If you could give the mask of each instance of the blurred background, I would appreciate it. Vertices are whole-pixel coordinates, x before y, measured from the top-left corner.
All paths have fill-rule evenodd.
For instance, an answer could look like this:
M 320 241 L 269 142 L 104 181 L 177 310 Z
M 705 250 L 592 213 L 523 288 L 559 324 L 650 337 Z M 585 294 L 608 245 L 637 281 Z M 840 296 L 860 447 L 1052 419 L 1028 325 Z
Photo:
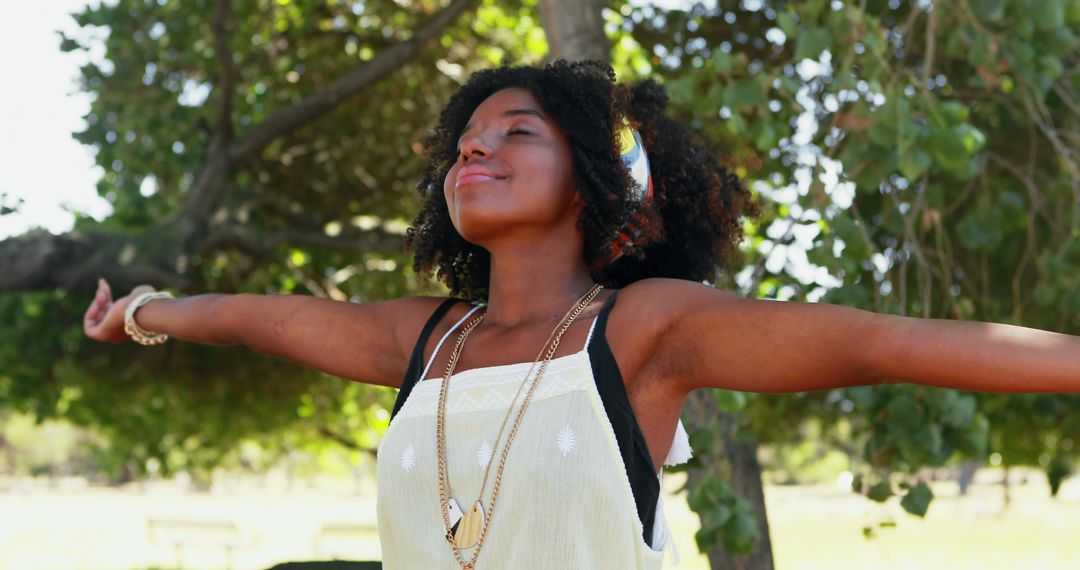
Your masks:
M 413 274 L 402 236 L 418 205 L 419 145 L 447 99 L 473 71 L 506 62 L 534 64 L 557 58 L 609 60 L 623 82 L 652 77 L 668 86 L 671 112 L 712 142 L 765 205 L 765 215 L 746 226 L 745 258 L 737 270 L 718 275 L 716 285 L 752 297 L 843 304 L 885 313 L 1012 323 L 1080 335 L 1080 0 L 664 0 L 56 0 L 46 3 L 4 2 L 0 31 L 0 294 L 0 568 L 18 570 L 264 569 L 288 562 L 380 559 L 375 516 L 374 454 L 389 417 L 395 391 L 334 378 L 242 349 L 171 343 L 156 348 L 93 343 L 82 338 L 81 317 L 101 276 L 120 294 L 143 282 L 187 295 L 209 292 L 314 295 L 358 303 L 441 290 Z M 981 395 L 898 384 L 782 396 L 699 390 L 683 410 L 697 459 L 665 478 L 669 516 L 685 568 L 1080 568 L 1080 485 L 1074 477 L 1080 445 L 1080 395 Z

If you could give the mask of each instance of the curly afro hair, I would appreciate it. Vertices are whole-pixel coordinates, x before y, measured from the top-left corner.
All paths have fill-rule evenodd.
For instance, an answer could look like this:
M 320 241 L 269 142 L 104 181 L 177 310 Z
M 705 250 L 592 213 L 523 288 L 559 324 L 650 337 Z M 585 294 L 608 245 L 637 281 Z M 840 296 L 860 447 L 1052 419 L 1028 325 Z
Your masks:
M 531 92 L 545 112 L 566 135 L 572 152 L 574 180 L 586 204 L 578 224 L 584 233 L 584 253 L 595 281 L 609 288 L 620 288 L 644 278 L 661 277 L 703 281 L 732 259 L 743 236 L 740 217 L 757 212 L 749 193 L 734 174 L 721 166 L 707 142 L 691 136 L 681 124 L 664 114 L 668 98 L 662 86 L 650 79 L 634 85 L 616 84 L 613 70 L 598 62 L 568 62 L 559 60 L 542 67 L 506 66 L 478 72 L 449 100 L 432 135 L 424 142 L 429 161 L 417 186 L 425 200 L 407 235 L 406 244 L 414 253 L 414 270 L 421 274 L 435 274 L 456 296 L 474 300 L 487 299 L 491 255 L 481 247 L 466 241 L 453 227 L 442 190 L 443 179 L 458 158 L 457 141 L 474 110 L 491 95 L 506 88 L 523 88 Z M 652 199 L 644 207 L 631 199 L 631 177 L 620 159 L 616 127 L 625 119 L 640 132 L 649 158 L 654 187 Z M 621 257 L 611 260 L 616 236 L 631 226 L 636 234 L 632 243 L 623 245 Z

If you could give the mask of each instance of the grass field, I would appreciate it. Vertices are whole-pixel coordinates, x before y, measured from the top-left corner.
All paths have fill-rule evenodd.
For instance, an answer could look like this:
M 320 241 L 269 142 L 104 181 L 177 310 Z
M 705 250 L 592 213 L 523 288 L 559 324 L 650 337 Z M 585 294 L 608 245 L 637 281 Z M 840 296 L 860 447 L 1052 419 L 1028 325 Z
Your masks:
M 89 488 L 72 481 L 55 486 L 9 481 L 0 486 L 0 570 L 120 570 L 162 568 L 261 570 L 283 561 L 340 558 L 379 559 L 379 547 L 375 527 L 374 489 L 339 480 L 319 480 L 287 487 L 283 481 L 271 478 L 254 482 L 224 482 L 208 493 L 190 493 L 178 482 L 134 485 L 120 489 Z M 768 487 L 766 491 L 775 557 L 778 570 L 913 569 L 1080 569 L 1080 480 L 1068 481 L 1057 501 L 1049 499 L 1045 482 L 1038 473 L 1029 475 L 1029 484 L 1012 486 L 1012 505 L 1004 511 L 999 473 L 983 471 L 967 497 L 959 497 L 954 483 L 938 483 L 934 487 L 936 498 L 925 521 L 903 513 L 895 501 L 880 506 L 833 486 Z M 667 561 L 664 567 L 694 570 L 709 568 L 693 544 L 698 521 L 678 495 L 667 499 L 667 511 L 683 561 L 678 567 Z M 682 475 L 665 476 L 665 488 L 671 492 L 682 484 Z M 865 540 L 862 527 L 875 525 L 877 538 Z M 876 527 L 882 521 L 894 521 L 895 528 Z

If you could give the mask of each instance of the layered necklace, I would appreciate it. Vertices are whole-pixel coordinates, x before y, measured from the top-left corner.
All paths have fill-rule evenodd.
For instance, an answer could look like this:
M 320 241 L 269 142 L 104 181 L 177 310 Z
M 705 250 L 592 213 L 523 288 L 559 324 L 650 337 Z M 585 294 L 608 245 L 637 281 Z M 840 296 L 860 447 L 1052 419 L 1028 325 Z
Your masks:
M 439 492 L 446 538 L 457 561 L 464 570 L 473 569 L 483 544 L 488 527 L 493 516 L 503 473 L 509 450 L 538 384 L 555 352 L 563 335 L 574 321 L 593 300 L 602 288 L 599 284 L 595 284 L 571 307 L 551 333 L 532 364 L 513 399 L 501 426 L 495 443 L 497 447 L 522 389 L 528 383 L 530 387 L 516 416 L 502 450 L 491 496 L 486 512 L 482 501 L 492 462 L 488 461 L 480 493 L 467 514 L 462 511 L 458 502 L 453 497 L 448 473 L 446 445 L 446 403 L 449 383 L 465 342 L 473 330 L 482 322 L 484 315 L 478 316 L 463 327 L 459 334 L 446 368 L 439 396 L 436 431 Z M 459 550 L 468 548 L 476 546 L 470 560 L 466 561 Z M 529 379 L 538 363 L 540 367 L 530 384 Z

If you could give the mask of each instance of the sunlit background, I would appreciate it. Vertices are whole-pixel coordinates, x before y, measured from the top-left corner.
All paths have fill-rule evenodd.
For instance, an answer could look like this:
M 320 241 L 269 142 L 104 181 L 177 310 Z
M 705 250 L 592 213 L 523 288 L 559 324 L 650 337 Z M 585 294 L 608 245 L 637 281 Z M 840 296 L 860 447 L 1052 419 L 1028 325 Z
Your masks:
M 71 138 L 71 133 L 84 127 L 83 117 L 89 110 L 89 97 L 77 88 L 78 67 L 85 62 L 85 55 L 60 52 L 58 30 L 77 35 L 78 28 L 69 15 L 87 4 L 82 0 L 57 0 L 46 2 L 4 2 L 4 17 L 0 19 L 0 61 L 6 71 L 5 85 L 0 92 L 0 163 L 3 173 L 0 190 L 9 203 L 24 200 L 19 212 L 0 218 L 0 238 L 19 234 L 33 227 L 43 227 L 56 234 L 71 229 L 74 220 L 72 210 L 100 219 L 112 212 L 109 203 L 96 194 L 95 185 L 103 172 L 94 165 L 91 150 Z
M 35 424 L 29 415 L 0 413 L 0 451 L 30 467 L 18 475 L 0 474 L 0 570 L 263 569 L 291 560 L 380 559 L 375 520 L 373 475 L 369 463 L 346 451 L 293 456 L 262 474 L 218 472 L 207 486 L 182 475 L 171 479 L 159 477 L 116 485 L 55 472 L 50 466 L 78 459 L 80 447 L 93 435 L 62 421 Z M 978 472 L 965 495 L 956 484 L 957 468 L 925 471 L 936 497 L 925 520 L 906 514 L 895 498 L 881 505 L 852 492 L 851 458 L 815 440 L 792 448 L 761 447 L 767 471 L 766 502 L 778 569 L 953 568 L 1080 568 L 1080 481 L 1070 478 L 1052 500 L 1042 470 L 1013 468 L 1006 483 L 999 456 Z M 103 173 L 88 149 L 70 136 L 82 128 L 91 102 L 77 87 L 78 67 L 96 54 L 61 53 L 57 31 L 80 34 L 69 15 L 86 5 L 80 0 L 5 1 L 0 23 L 0 191 L 4 205 L 19 211 L 0 217 L 0 239 L 41 227 L 58 234 L 72 229 L 75 212 L 101 221 L 113 210 L 94 188 Z M 684 498 L 685 473 L 665 477 L 669 519 L 686 569 L 709 568 L 693 541 L 700 524 Z M 774 248 L 766 263 L 819 286 L 806 297 L 813 301 L 839 282 L 805 260 L 817 231 L 798 226 L 794 242 Z M 840 182 L 837 163 L 825 161 L 820 179 L 837 205 L 851 204 L 852 184 Z M 805 172 L 785 188 L 762 190 L 779 203 L 793 204 L 813 181 Z M 799 121 L 803 134 L 816 128 L 810 103 Z M 884 272 L 889 266 L 881 255 L 873 261 Z M 814 62 L 806 61 L 808 76 L 817 73 Z M 748 283 L 753 277 L 745 271 L 739 281 Z

